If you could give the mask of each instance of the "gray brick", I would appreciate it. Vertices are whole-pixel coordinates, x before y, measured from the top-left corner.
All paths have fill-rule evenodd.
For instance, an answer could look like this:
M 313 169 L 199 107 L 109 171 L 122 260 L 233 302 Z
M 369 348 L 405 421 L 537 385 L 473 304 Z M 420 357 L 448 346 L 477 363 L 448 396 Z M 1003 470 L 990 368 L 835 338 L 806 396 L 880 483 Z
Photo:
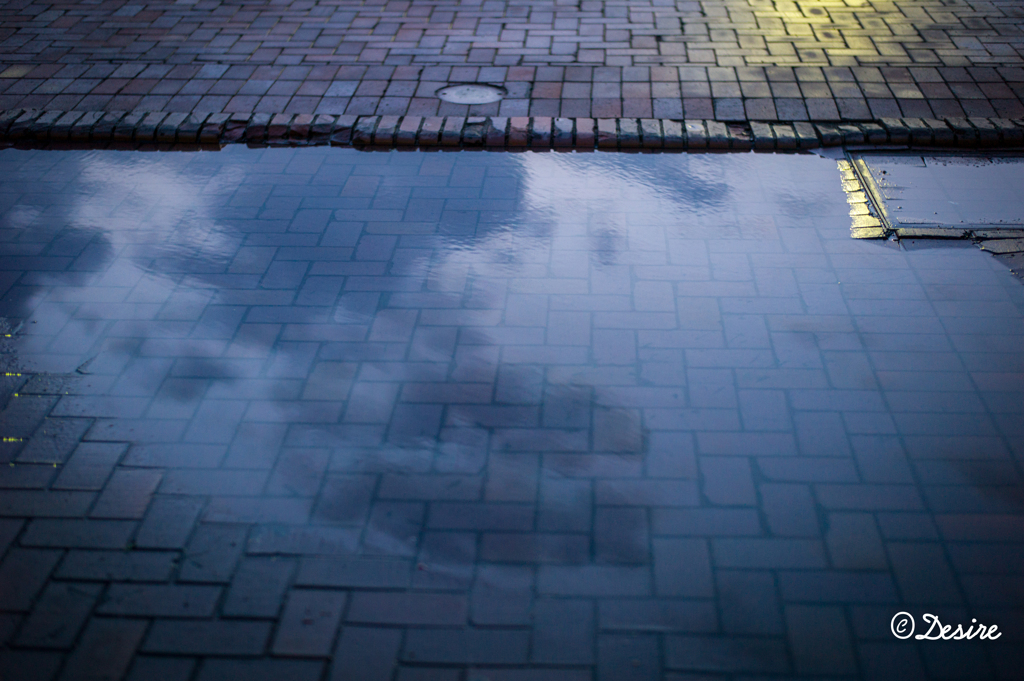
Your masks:
M 309 522 L 313 499 L 305 498 L 263 496 L 227 496 L 211 498 L 202 515 L 202 521 L 209 523 L 238 524 L 271 523 L 299 525 Z
M 269 638 L 271 626 L 269 622 L 214 620 L 210 621 L 157 619 L 153 622 L 141 649 L 145 652 L 184 655 L 223 655 L 244 657 L 262 655 Z
M 704 494 L 711 503 L 721 505 L 756 505 L 756 497 L 749 460 L 745 458 L 721 457 L 699 457 L 699 464 L 703 479 L 702 487 Z
M 246 528 L 240 526 L 226 525 L 200 524 L 188 545 L 180 569 L 179 578 L 183 581 L 208 582 L 228 582 L 245 545 Z
M 319 587 L 357 588 L 409 588 L 411 581 L 412 565 L 410 561 L 376 558 L 347 557 L 343 558 L 306 558 L 302 560 L 296 580 L 296 585 Z
M 645 567 L 607 566 L 591 565 L 569 566 L 543 565 L 538 568 L 537 579 L 537 589 L 539 593 L 552 595 L 610 597 L 619 596 L 645 596 L 651 594 L 651 579 L 650 570 Z
M 95 498 L 94 493 L 86 492 L 19 490 L 9 490 L 0 495 L 0 517 L 66 518 L 82 518 Z
M 760 489 L 763 509 L 769 528 L 773 535 L 783 537 L 816 537 L 821 535 L 817 513 L 810 489 L 806 485 L 784 484 L 761 484 Z
M 592 495 L 590 482 L 585 480 L 544 479 L 540 483 L 540 501 L 537 520 L 537 530 L 557 532 L 589 531 L 591 527 L 592 509 Z
M 366 475 L 338 476 L 332 475 L 327 478 L 320 492 L 318 500 L 313 512 L 313 520 L 320 523 L 357 524 L 363 523 L 369 513 L 371 500 L 377 481 L 376 476 Z
M 1024 559 L 1024 546 L 992 543 L 970 543 L 946 544 L 954 570 L 958 573 L 979 573 L 1012 574 Z
M 874 519 L 870 514 L 850 513 L 833 513 L 828 516 L 828 529 L 825 536 L 826 544 L 834 567 L 842 569 L 872 569 L 885 570 L 888 565 L 881 537 Z
M 55 574 L 62 579 L 74 579 L 94 581 L 127 581 L 158 582 L 167 580 L 177 565 L 178 553 L 163 551 L 95 551 L 71 550 L 66 554 Z
M 823 507 L 830 510 L 854 510 L 877 511 L 918 510 L 923 509 L 923 502 L 917 489 L 910 485 L 819 485 L 815 487 L 816 496 Z
M 0 564 L 0 610 L 11 611 L 26 611 L 30 609 L 33 599 L 42 588 L 62 555 L 58 550 L 11 548 Z
M 159 489 L 160 494 L 189 495 L 256 495 L 261 493 L 268 477 L 266 472 L 258 471 L 220 470 L 216 471 L 197 469 L 189 470 L 169 470 L 164 477 Z
M 231 580 L 231 586 L 222 608 L 223 615 L 230 617 L 261 617 L 272 618 L 278 616 L 288 584 L 295 569 L 295 561 L 274 558 L 246 557 L 241 562 Z
M 163 681 L 189 681 L 196 666 L 196 660 L 188 658 L 173 658 L 137 655 L 133 663 L 126 681 L 146 681 L 157 678 Z
M 417 568 L 413 573 L 413 587 L 419 589 L 433 589 L 464 590 L 468 589 L 472 580 L 476 556 L 477 536 L 472 533 L 438 532 L 427 532 L 422 536 Z
M 0 642 L 6 647 L 11 645 L 14 634 L 20 624 L 24 618 L 20 615 L 12 613 L 6 613 L 0 616 Z
M 744 539 L 725 538 L 711 540 L 715 564 L 720 567 L 751 568 L 810 568 L 823 567 L 825 563 L 824 550 L 820 541 L 796 539 Z
M 926 673 L 917 648 L 899 645 L 899 641 L 879 643 L 867 642 L 858 644 L 859 659 L 863 675 L 869 678 L 882 678 L 886 676 L 895 676 L 906 679 L 926 679 Z
M 595 503 L 602 505 L 679 506 L 698 506 L 699 502 L 696 483 L 692 481 L 658 480 L 640 480 L 621 479 L 617 480 L 598 480 L 594 486 Z
M 878 483 L 909 483 L 913 481 L 913 476 L 906 458 L 906 454 L 899 438 L 886 436 L 865 436 L 852 437 L 853 449 L 858 466 L 865 482 Z
M 779 634 L 783 633 L 782 613 L 774 578 L 767 572 L 719 570 L 716 574 L 723 630 L 728 633 L 739 634 Z
M 747 672 L 784 674 L 790 671 L 785 646 L 779 639 L 761 638 L 682 636 L 665 636 L 665 656 L 667 668 L 693 672 L 699 671 L 723 673 Z
M 904 601 L 908 603 L 933 604 L 958 604 L 963 600 L 956 583 L 956 579 L 940 545 L 936 543 L 900 543 L 890 542 L 888 548 L 892 569 Z
M 97 610 L 98 614 L 127 616 L 154 617 L 211 617 L 221 593 L 221 588 L 212 586 L 180 585 L 140 585 L 110 584 L 104 599 Z
M 11 399 L 0 414 L 0 424 L 6 437 L 14 437 L 28 439 L 42 426 L 47 414 L 57 401 L 56 397 L 45 395 L 30 395 L 26 394 Z
M 407 632 L 402 658 L 420 663 L 477 664 L 522 664 L 527 661 L 529 642 L 529 633 L 521 630 L 484 629 L 462 629 L 450 630 L 428 629 L 412 629 Z
M 669 632 L 713 632 L 718 630 L 718 617 L 713 600 L 690 600 L 659 598 L 655 599 L 626 599 L 602 600 L 599 604 L 599 623 L 602 631 L 648 631 L 655 630 Z
M 224 460 L 224 465 L 234 468 L 257 469 L 268 469 L 272 467 L 280 452 L 280 448 L 285 437 L 286 425 L 278 423 L 261 423 L 243 422 L 238 425 L 231 445 Z M 210 448 L 210 453 L 222 451 L 219 448 Z
M 661 478 L 674 478 L 697 479 L 697 469 L 694 440 L 692 434 L 680 432 L 658 432 L 649 434 L 645 462 L 647 473 L 650 477 Z
M 476 572 L 476 579 L 471 594 L 471 622 L 479 626 L 526 625 L 531 623 L 531 610 L 533 599 L 534 574 L 531 568 L 524 566 L 478 564 Z
M 91 619 L 78 645 L 68 661 L 61 676 L 61 681 L 96 678 L 123 678 L 130 662 L 146 630 L 147 623 L 141 620 L 117 619 Z
M 353 593 L 346 619 L 351 622 L 400 626 L 460 626 L 466 624 L 468 612 L 467 599 L 463 596 L 454 594 L 367 592 L 361 591 Z
M 650 562 L 650 553 L 647 514 L 645 509 L 637 508 L 599 508 L 595 510 L 593 537 L 595 556 L 597 562 L 627 564 L 646 564 Z
M 790 602 L 823 603 L 895 603 L 899 600 L 893 579 L 889 573 L 829 570 L 812 571 L 781 571 L 778 578 L 783 598 Z
M 141 548 L 158 548 L 177 549 L 184 548 L 194 528 L 205 501 L 199 497 L 156 496 L 152 502 L 138 531 L 136 538 L 136 545 Z
M 480 552 L 481 559 L 501 563 L 581 563 L 590 560 L 590 538 L 583 534 L 531 533 L 486 533 L 482 536 Z
M 274 495 L 314 497 L 320 489 L 329 459 L 328 452 L 321 450 L 284 450 L 278 457 L 266 489 L 267 494 Z
M 246 550 L 248 554 L 297 555 L 350 555 L 357 550 L 361 532 L 359 527 L 330 527 L 310 525 L 292 525 L 275 524 L 255 526 L 250 533 Z
M 212 445 L 177 443 L 171 444 L 149 443 L 148 444 L 133 444 L 121 463 L 126 466 L 150 467 L 185 468 L 216 468 L 221 462 L 225 455 L 225 445 Z
M 120 469 L 115 471 L 90 513 L 91 518 L 115 518 L 138 519 L 142 518 L 162 477 L 162 471 L 150 470 Z
M 278 624 L 277 631 L 271 650 L 273 654 L 285 656 L 304 656 L 327 657 L 330 653 L 346 602 L 347 594 L 343 592 L 304 590 L 292 590 L 288 595 L 284 611 Z
M 749 431 L 786 431 L 791 430 L 792 426 L 784 392 L 775 390 L 741 390 L 738 395 L 744 430 Z
M 854 675 L 858 670 L 845 616 L 841 608 L 829 606 L 802 606 L 792 605 L 785 608 L 789 642 L 794 658 L 796 673 L 805 674 Z
M 89 616 L 99 595 L 100 585 L 65 582 L 49 582 L 20 630 L 17 640 L 19 646 L 42 648 L 70 649 Z
M 0 467 L 0 489 L 46 489 L 57 472 L 53 466 L 30 464 L 10 464 L 6 466 Z
M 1016 541 L 1020 536 L 1020 521 L 1016 516 L 1005 514 L 942 514 L 933 518 L 939 527 L 941 534 L 945 539 L 955 541 Z
M 935 520 L 930 513 L 877 513 L 876 517 L 883 537 L 888 540 L 912 540 L 917 539 L 934 540 L 939 538 L 939 532 L 936 526 Z M 977 528 L 972 522 L 972 532 Z
M 783 433 L 701 432 L 697 434 L 698 446 L 702 453 L 710 455 L 748 456 L 755 454 L 762 456 L 788 456 L 796 454 L 796 443 L 792 435 Z M 713 386 L 716 392 L 722 390 L 717 386 Z
M 11 650 L 5 649 L 0 652 L 0 666 L 10 677 L 27 681 L 52 681 L 55 677 L 64 657 L 61 653 L 23 650 Z
M 135 531 L 137 523 L 129 521 L 50 519 L 37 519 L 30 522 L 22 537 L 21 543 L 26 546 L 95 549 L 123 549 L 127 547 L 131 537 Z
M 420 529 L 423 523 L 425 504 L 413 502 L 377 502 L 373 506 L 363 541 L 364 552 L 374 554 L 382 553 L 397 557 L 414 555 Z
M 598 639 L 598 654 L 597 677 L 600 681 L 640 681 L 658 677 L 661 669 L 661 658 L 658 639 L 652 635 L 602 634 Z
M 760 521 L 757 511 L 753 509 L 734 509 L 696 508 L 694 509 L 652 509 L 651 516 L 652 534 L 656 536 L 756 536 L 762 533 Z
M 661 597 L 709 598 L 714 595 L 710 557 L 706 540 L 700 539 L 653 539 L 655 593 Z
M 535 503 L 538 490 L 538 471 L 539 457 L 535 455 L 492 452 L 488 456 L 487 463 L 488 475 L 484 495 L 489 502 L 522 502 Z M 488 397 L 490 393 L 490 387 L 488 387 Z
M 594 663 L 594 647 L 595 625 L 594 605 L 591 601 L 560 599 L 540 599 L 535 602 L 533 612 L 534 622 L 530 661 L 541 664 L 589 665 Z
M 402 636 L 401 630 L 375 627 L 369 628 L 347 626 L 343 629 L 334 653 L 329 679 L 333 681 L 390 681 L 397 663 Z
M 23 528 L 25 523 L 23 520 L 7 519 L 0 519 L 0 556 L 1 558 L 14 541 Z
M 377 495 L 384 499 L 407 500 L 463 500 L 468 501 L 480 499 L 483 480 L 475 476 L 439 475 L 383 475 Z
M 205 659 L 196 678 L 200 681 L 215 681 L 223 679 L 245 679 L 249 681 L 317 681 L 322 677 L 324 662 L 312 660 L 283 660 L 277 659 L 235 660 Z
M 850 456 L 851 448 L 840 414 L 826 413 L 807 413 L 801 412 L 794 416 L 798 442 L 801 453 L 806 456 Z

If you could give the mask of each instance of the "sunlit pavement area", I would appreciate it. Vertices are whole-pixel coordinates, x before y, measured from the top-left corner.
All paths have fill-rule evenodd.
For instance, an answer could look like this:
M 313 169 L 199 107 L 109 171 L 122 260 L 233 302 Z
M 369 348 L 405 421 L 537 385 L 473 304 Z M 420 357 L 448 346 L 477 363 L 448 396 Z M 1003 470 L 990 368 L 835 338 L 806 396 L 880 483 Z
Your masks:
M 59 0 L 55 2 L 8 1 L 0 5 L 0 110 L 104 111 L 428 116 L 512 116 L 790 121 L 860 121 L 887 118 L 1024 118 L 1024 8 L 1011 0 L 957 0 L 807 2 L 736 0 L 598 2 L 406 0 L 259 3 L 210 0 L 108 0 L 88 3 Z M 489 83 L 506 89 L 502 101 L 472 106 L 439 101 L 435 92 L 449 83 Z
M 477 681 L 819 678 L 1019 679 L 1024 649 L 1024 288 L 1001 261 L 974 247 L 907 248 L 889 240 L 851 240 L 849 208 L 836 161 L 815 156 L 373 152 L 325 148 L 256 150 L 235 145 L 217 153 L 0 151 L 0 316 L 5 317 L 0 516 L 0 666 L 5 681 L 97 678 L 143 680 Z M 998 640 L 898 640 L 894 616 L 903 610 L 925 634 L 927 613 L 950 625 L 998 625 Z

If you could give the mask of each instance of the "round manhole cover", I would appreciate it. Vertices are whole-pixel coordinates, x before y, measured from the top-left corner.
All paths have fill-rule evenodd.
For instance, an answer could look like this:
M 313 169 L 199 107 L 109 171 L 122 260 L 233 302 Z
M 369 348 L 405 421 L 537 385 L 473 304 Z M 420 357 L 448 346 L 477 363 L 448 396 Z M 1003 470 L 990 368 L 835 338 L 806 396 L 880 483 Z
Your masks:
M 493 103 L 500 100 L 508 93 L 504 88 L 483 84 L 454 84 L 440 89 L 435 93 L 441 100 L 452 103 L 465 105 Z

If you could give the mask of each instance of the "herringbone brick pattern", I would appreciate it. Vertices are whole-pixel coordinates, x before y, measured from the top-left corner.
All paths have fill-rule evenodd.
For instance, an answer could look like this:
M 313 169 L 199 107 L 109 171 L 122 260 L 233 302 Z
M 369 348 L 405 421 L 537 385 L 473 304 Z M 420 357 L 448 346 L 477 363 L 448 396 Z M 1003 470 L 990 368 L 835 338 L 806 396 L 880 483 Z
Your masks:
M 300 681 L 651 680 L 702 678 L 1014 678 L 1019 675 L 1024 606 L 1021 589 L 1024 289 L 998 261 L 972 247 L 907 250 L 849 239 L 850 211 L 834 161 L 805 156 L 387 152 L 325 148 L 252 150 L 236 145 L 218 153 L 0 151 L 0 313 L 4 318 L 0 469 L 0 669 L 17 681 L 291 679 Z M 918 642 L 894 639 L 889 622 L 898 611 L 938 613 L 945 624 L 995 623 L 1004 634 L 996 641 Z
M 5 2 L 0 8 L 0 109 L 29 108 L 217 113 L 313 113 L 361 115 L 474 115 L 745 120 L 867 120 L 888 117 L 1024 117 L 1024 11 L 1017 2 L 919 0 L 904 2 L 814 2 L 738 0 L 604 2 L 585 0 L 579 3 L 486 1 L 259 3 L 204 0 L 140 2 L 109 0 L 97 4 Z M 439 102 L 433 93 L 448 82 L 486 82 L 504 86 L 509 93 L 501 103 L 470 107 Z

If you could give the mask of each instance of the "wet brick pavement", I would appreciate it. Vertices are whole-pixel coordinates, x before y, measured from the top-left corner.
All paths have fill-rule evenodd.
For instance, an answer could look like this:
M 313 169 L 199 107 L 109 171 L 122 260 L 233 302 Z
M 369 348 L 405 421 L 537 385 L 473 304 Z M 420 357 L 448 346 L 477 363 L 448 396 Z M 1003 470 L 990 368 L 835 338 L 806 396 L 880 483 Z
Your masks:
M 811 156 L 361 152 L 327 148 L 251 150 L 236 145 L 218 153 L 0 151 L 0 313 L 5 319 L 0 512 L 0 669 L 16 681 L 97 678 L 144 680 L 492 681 L 804 678 L 1019 679 L 1024 635 L 1024 415 L 1024 290 L 999 261 L 971 246 L 914 250 L 849 239 L 850 217 L 835 162 Z M 900 610 L 956 624 L 978 619 L 1005 632 L 998 641 L 899 641 L 889 621 Z
M 1024 117 L 1024 10 L 1017 1 L 940 1 L 812 3 L 717 0 L 666 2 L 460 2 L 279 2 L 268 5 L 207 0 L 136 2 L 18 2 L 0 5 L 0 110 L 27 109 L 148 112 L 446 116 L 466 115 L 798 121 L 875 120 L 882 118 Z M 505 86 L 509 95 L 500 103 L 469 107 L 439 102 L 434 91 L 450 82 L 486 82 Z

